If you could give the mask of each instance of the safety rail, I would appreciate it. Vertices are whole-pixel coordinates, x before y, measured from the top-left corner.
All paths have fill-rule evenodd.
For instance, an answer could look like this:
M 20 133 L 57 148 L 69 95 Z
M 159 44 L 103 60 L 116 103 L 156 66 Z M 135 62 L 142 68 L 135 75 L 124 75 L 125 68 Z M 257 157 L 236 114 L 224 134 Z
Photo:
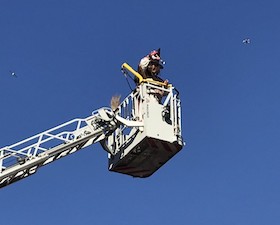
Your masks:
M 121 117 L 128 120 L 139 121 L 143 121 L 144 119 L 145 109 L 143 108 L 143 104 L 145 100 L 145 96 L 148 95 L 152 98 L 152 96 L 161 95 L 161 100 L 156 99 L 157 104 L 162 105 L 162 115 L 158 116 L 161 116 L 173 127 L 174 135 L 181 136 L 181 105 L 177 90 L 171 85 L 167 86 L 159 86 L 153 83 L 144 83 L 144 82 L 136 87 L 134 91 L 123 100 L 116 111 Z M 127 146 L 139 131 L 143 131 L 144 127 L 133 127 L 122 124 L 113 132 L 110 140 L 106 140 L 112 143 L 107 145 L 111 146 L 110 152 L 114 154 L 116 153 L 116 151 L 122 147 Z
M 140 74 L 134 70 L 131 66 L 126 63 L 123 63 L 122 65 L 122 69 L 123 71 L 126 70 L 130 72 L 136 77 L 138 78 L 139 82 L 139 84 L 143 82 L 149 83 L 161 86 L 166 86 L 170 87 L 172 86 L 171 84 L 167 84 L 163 82 L 158 81 L 150 79 L 151 78 L 144 79 L 141 74 Z
M 156 96 L 158 101 L 159 101 L 159 104 L 163 106 L 163 110 L 162 115 L 165 119 L 169 121 L 169 123 L 173 126 L 174 130 L 175 133 L 180 136 L 181 134 L 181 102 L 179 97 L 179 93 L 171 84 L 168 86 L 160 86 L 156 85 L 153 83 L 148 82 L 147 84 L 143 85 L 143 88 L 142 93 L 145 92 L 150 95 L 152 95 Z
M 137 89 L 134 91 L 125 98 L 120 104 L 115 112 L 117 115 L 127 120 L 128 121 L 142 121 L 142 113 L 141 104 L 143 96 L 140 89 Z M 114 137 L 115 147 L 119 147 L 123 145 L 129 138 L 132 134 L 131 130 L 134 128 L 125 124 L 120 124 L 116 130 L 114 132 Z M 111 153 L 115 154 L 114 150 L 112 148 Z

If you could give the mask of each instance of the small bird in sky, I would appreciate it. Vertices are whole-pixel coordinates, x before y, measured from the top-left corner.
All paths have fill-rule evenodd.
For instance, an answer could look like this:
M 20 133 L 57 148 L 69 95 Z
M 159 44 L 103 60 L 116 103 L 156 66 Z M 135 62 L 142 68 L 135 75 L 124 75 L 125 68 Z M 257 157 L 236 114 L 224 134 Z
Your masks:
M 15 72 L 14 71 L 10 71 L 11 76 L 15 77 L 16 79 L 17 77 L 17 76 Z
M 250 44 L 251 42 L 250 38 L 246 38 L 245 39 L 244 38 L 242 42 L 244 43 L 242 44 Z

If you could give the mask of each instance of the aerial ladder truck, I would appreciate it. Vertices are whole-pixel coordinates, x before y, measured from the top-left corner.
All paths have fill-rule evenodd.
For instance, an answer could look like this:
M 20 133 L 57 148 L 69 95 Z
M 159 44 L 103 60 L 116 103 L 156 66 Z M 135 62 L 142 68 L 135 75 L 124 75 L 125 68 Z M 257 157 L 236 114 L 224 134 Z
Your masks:
M 108 170 L 140 178 L 149 177 L 170 159 L 181 150 L 184 145 L 181 130 L 181 104 L 178 91 L 171 84 L 167 85 L 161 82 L 145 79 L 125 62 L 122 66 L 123 73 L 132 74 L 138 78 L 139 84 L 115 109 L 104 107 L 94 111 L 86 118 L 77 118 L 50 129 L 26 139 L 0 149 L 0 188 L 1 188 L 27 177 L 37 172 L 39 168 L 55 161 L 65 156 L 72 154 L 93 144 L 99 142 L 103 148 L 108 154 Z

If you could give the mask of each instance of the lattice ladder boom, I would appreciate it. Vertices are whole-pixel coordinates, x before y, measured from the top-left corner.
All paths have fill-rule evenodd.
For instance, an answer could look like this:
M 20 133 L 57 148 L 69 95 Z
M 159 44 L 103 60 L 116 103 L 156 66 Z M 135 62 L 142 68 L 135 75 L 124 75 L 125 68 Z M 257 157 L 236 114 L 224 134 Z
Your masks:
M 0 188 L 8 185 L 16 181 L 20 180 L 33 174 L 42 166 L 43 166 L 86 147 L 100 141 L 106 137 L 106 133 L 116 129 L 116 122 L 111 109 L 106 108 L 102 108 L 93 112 L 92 115 L 84 119 L 75 119 L 41 133 L 9 146 L 0 149 Z

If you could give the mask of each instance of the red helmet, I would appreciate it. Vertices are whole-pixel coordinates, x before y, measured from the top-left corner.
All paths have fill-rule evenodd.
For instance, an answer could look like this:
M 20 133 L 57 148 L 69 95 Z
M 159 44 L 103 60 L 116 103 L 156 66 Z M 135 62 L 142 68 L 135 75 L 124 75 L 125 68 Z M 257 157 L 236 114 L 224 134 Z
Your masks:
M 150 55 L 154 55 L 158 54 L 158 51 L 156 50 L 152 50 L 154 51 L 151 51 Z
M 156 50 L 154 50 L 150 52 L 149 56 L 153 59 L 158 60 L 160 60 L 160 49 Z

